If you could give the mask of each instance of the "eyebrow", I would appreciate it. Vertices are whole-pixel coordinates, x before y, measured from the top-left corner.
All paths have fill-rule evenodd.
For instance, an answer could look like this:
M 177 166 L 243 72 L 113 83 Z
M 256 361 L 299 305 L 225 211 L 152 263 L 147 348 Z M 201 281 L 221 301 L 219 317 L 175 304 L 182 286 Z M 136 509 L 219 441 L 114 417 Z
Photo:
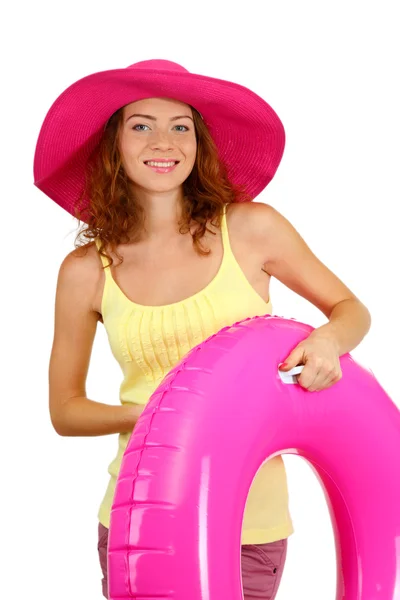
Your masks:
M 157 120 L 157 118 L 151 115 L 141 114 L 132 114 L 127 118 L 125 122 L 126 122 L 133 117 L 140 117 L 155 121 Z M 193 121 L 192 117 L 191 117 L 187 115 L 183 115 L 179 116 L 171 117 L 170 121 L 174 121 L 183 118 L 188 118 L 192 120 Z

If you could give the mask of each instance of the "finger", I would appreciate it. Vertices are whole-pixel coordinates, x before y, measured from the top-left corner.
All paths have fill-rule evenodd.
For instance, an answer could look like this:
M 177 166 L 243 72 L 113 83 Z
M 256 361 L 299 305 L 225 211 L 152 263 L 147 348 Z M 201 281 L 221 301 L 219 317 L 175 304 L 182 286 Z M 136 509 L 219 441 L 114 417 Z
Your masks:
M 320 370 L 314 371 L 310 369 L 312 368 L 307 369 L 307 364 L 301 373 L 298 377 L 298 383 L 307 390 L 312 391 L 314 386 L 318 381 L 319 373 L 320 375 Z
M 336 374 L 331 372 L 328 374 L 318 382 L 314 382 L 315 390 L 312 391 L 320 391 L 329 387 L 333 385 L 336 381 Z

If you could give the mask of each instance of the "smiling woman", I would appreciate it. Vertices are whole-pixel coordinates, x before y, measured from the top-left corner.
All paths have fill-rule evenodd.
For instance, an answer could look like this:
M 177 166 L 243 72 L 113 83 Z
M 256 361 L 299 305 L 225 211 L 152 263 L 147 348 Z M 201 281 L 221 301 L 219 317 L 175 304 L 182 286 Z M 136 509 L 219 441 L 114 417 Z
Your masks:
M 200 244 L 207 228 L 207 222 L 219 226 L 223 206 L 229 203 L 250 200 L 243 186 L 233 184 L 229 179 L 225 168 L 218 156 L 218 150 L 200 113 L 193 107 L 181 102 L 165 98 L 151 98 L 130 103 L 120 108 L 109 118 L 99 143 L 86 164 L 86 185 L 75 205 L 75 217 L 90 222 L 84 233 L 87 239 L 94 237 L 101 241 L 100 250 L 113 265 L 113 253 L 122 263 L 123 257 L 116 251 L 119 244 L 129 242 L 137 242 L 142 239 L 145 229 L 145 205 L 140 199 L 149 181 L 149 174 L 156 173 L 157 177 L 151 177 L 151 185 L 155 192 L 164 193 L 173 185 L 181 186 L 180 194 L 182 207 L 179 223 L 181 234 L 191 233 L 195 251 L 200 255 L 208 254 Z M 145 164 L 150 161 L 163 162 L 176 161 L 176 166 L 166 168 Z M 170 174 L 174 179 L 157 179 L 160 174 Z M 152 108 L 152 115 L 144 109 Z M 90 197 L 90 206 L 85 204 Z M 107 248 L 102 243 L 107 239 Z
M 176 150 L 173 156 L 160 156 L 156 155 L 141 160 L 146 164 L 151 163 L 150 167 L 154 172 L 167 173 L 174 171 L 177 163 L 183 164 L 184 158 L 188 177 L 194 165 L 196 153 L 196 137 L 192 111 L 189 106 L 183 105 L 180 112 L 187 111 L 187 114 L 181 114 L 168 117 L 172 110 L 180 110 L 180 103 L 163 99 L 152 99 L 159 116 L 139 113 L 128 114 L 137 107 L 143 105 L 143 101 L 133 103 L 123 108 L 123 119 L 124 125 L 120 131 L 120 148 L 123 155 L 131 155 L 129 144 L 134 144 L 136 154 L 140 149 L 141 143 L 150 143 L 154 135 L 163 135 L 167 137 L 175 133 L 179 135 L 176 142 L 179 146 L 180 157 L 176 156 Z M 142 142 L 140 142 L 137 136 L 125 135 L 126 131 L 125 126 L 129 126 L 129 130 L 140 133 Z M 191 120 L 190 127 L 182 124 L 173 124 L 180 120 Z M 129 174 L 129 164 L 124 164 L 124 167 Z M 151 125 L 144 124 L 142 120 L 151 121 Z M 148 130 L 137 129 L 145 126 Z M 160 163 L 166 162 L 165 169 Z M 144 101 L 145 106 L 148 101 Z M 175 137 L 172 142 L 174 145 Z
M 242 85 L 188 72 L 183 66 L 162 59 L 138 62 L 125 69 L 97 72 L 76 82 L 61 94 L 47 113 L 37 143 L 34 168 L 35 185 L 59 205 L 86 224 L 78 236 L 90 242 L 70 253 L 61 265 L 57 284 L 54 337 L 49 370 L 49 402 L 52 424 L 60 436 L 119 434 L 117 452 L 108 469 L 110 479 L 98 511 L 102 565 L 106 567 L 104 544 L 113 514 L 113 499 L 125 449 L 144 407 L 157 387 L 193 348 L 225 327 L 247 318 L 272 314 L 268 285 L 271 274 L 316 305 L 331 321 L 315 331 L 286 357 L 288 362 L 305 362 L 298 384 L 311 391 L 332 385 L 341 377 L 337 365 L 340 352 L 352 350 L 369 328 L 368 311 L 348 288 L 316 258 L 289 222 L 270 206 L 252 201 L 272 180 L 282 157 L 286 135 L 279 117 L 264 99 Z M 294 530 L 289 512 L 286 474 L 282 456 L 275 456 L 262 465 L 249 490 L 242 526 L 244 600 L 256 597 L 271 600 L 275 597 L 286 556 L 286 540 Z M 101 316 L 112 352 L 123 373 L 119 394 L 121 407 L 97 402 L 86 397 L 86 380 L 97 323 Z M 133 540 L 141 526 L 133 524 L 129 534 Z M 105 571 L 102 592 L 108 596 Z M 259 417 L 249 413 L 247 403 L 243 410 L 252 419 Z

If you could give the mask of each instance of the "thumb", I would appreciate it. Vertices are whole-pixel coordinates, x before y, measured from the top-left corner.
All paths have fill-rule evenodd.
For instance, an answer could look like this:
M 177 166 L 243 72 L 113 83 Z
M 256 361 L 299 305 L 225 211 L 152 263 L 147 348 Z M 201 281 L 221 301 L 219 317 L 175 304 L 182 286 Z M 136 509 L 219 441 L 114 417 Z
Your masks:
M 301 363 L 303 356 L 303 351 L 299 348 L 292 351 L 283 363 L 278 366 L 280 367 L 278 367 L 280 371 L 288 371 L 296 366 Z

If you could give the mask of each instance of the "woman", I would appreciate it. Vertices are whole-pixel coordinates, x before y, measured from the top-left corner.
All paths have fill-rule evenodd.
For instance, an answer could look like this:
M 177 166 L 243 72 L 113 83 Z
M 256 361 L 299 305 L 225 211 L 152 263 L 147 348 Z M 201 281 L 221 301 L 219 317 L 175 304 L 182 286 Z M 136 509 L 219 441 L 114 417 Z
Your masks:
M 250 316 L 273 313 L 268 287 L 272 275 L 319 308 L 329 320 L 291 351 L 281 370 L 304 364 L 298 383 L 311 392 L 332 386 L 341 376 L 339 357 L 357 346 L 370 328 L 370 314 L 360 300 L 314 255 L 289 221 L 269 205 L 250 201 L 271 181 L 282 157 L 285 131 L 277 115 L 263 99 L 241 85 L 193 74 L 171 61 L 149 60 L 121 69 L 92 74 L 67 88 L 50 109 L 40 132 L 35 155 L 35 185 L 65 209 L 86 222 L 85 238 L 92 241 L 68 254 L 60 267 L 56 297 L 54 338 L 50 362 L 50 410 L 53 426 L 60 435 L 102 435 L 119 433 L 118 452 L 109 467 L 110 481 L 99 509 L 98 549 L 103 576 L 103 596 L 108 597 L 107 568 L 107 542 L 111 508 L 121 460 L 133 428 L 152 393 L 172 367 L 195 345 L 229 324 Z M 286 472 L 280 455 L 263 464 L 252 484 L 245 508 L 242 535 L 242 572 L 244 599 L 273 599 L 277 593 L 287 552 L 287 539 L 293 531 L 289 510 Z M 121 407 L 100 403 L 86 398 L 85 382 L 98 320 L 105 326 L 112 351 L 124 374 L 120 389 Z

